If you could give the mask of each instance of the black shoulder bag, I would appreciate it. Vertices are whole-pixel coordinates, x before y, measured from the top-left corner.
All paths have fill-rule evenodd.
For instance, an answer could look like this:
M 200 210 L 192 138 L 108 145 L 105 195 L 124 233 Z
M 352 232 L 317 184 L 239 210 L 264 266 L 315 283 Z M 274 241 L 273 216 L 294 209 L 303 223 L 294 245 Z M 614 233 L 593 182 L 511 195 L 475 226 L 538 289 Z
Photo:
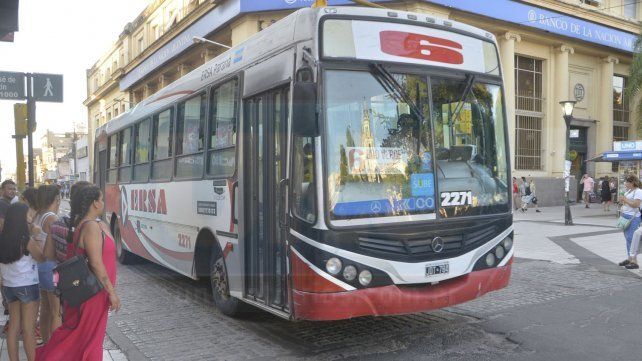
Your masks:
M 79 255 L 74 247 L 75 256 L 60 264 L 53 271 L 58 273 L 58 282 L 56 286 L 56 293 L 60 296 L 61 304 L 67 304 L 68 306 L 75 307 L 80 305 L 101 291 L 104 287 L 89 267 L 87 255 Z M 104 247 L 104 233 L 101 228 L 102 241 Z M 81 227 L 77 232 L 81 232 Z

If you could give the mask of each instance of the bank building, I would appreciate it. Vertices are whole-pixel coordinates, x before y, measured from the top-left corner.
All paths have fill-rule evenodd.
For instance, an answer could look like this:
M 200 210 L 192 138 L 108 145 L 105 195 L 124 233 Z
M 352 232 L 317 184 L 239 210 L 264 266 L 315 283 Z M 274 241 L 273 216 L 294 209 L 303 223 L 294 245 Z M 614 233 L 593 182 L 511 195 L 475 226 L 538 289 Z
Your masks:
M 612 149 L 613 141 L 637 139 L 635 99 L 625 99 L 623 91 L 627 84 L 635 40 L 640 30 L 638 22 L 642 17 L 640 2 L 629 0 L 479 0 L 381 1 L 373 2 L 394 10 L 416 12 L 469 24 L 490 32 L 496 36 L 504 74 L 506 104 L 512 174 L 517 177 L 526 176 L 536 179 L 539 200 L 542 205 L 562 204 L 559 192 L 564 166 L 565 126 L 559 101 L 576 100 L 570 142 L 571 172 L 575 177 L 573 190 L 584 172 L 595 177 L 615 175 L 616 164 L 586 162 L 596 155 Z M 192 41 L 194 36 L 233 46 L 300 8 L 310 6 L 314 0 L 158 0 L 150 3 L 140 15 L 124 26 L 122 33 L 87 72 L 87 99 L 83 102 L 88 111 L 88 129 L 90 135 L 101 125 L 129 109 L 167 85 L 223 52 L 227 49 L 210 43 L 196 43 Z M 352 4 L 348 0 L 329 0 L 330 7 Z M 94 160 L 93 137 L 89 136 L 89 159 Z

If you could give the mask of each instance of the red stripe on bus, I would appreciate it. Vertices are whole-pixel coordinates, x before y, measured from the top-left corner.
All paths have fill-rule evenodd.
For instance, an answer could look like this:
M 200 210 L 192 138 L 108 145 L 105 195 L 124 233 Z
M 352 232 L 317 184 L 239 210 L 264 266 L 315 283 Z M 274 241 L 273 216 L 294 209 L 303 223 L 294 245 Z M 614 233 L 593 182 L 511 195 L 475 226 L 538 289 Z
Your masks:
M 302 260 L 298 256 L 295 252 L 290 252 L 290 257 L 292 268 L 292 275 L 293 289 L 304 292 L 313 292 L 326 293 L 347 291 L 345 289 L 326 279 L 320 275 Z
M 156 249 L 162 253 L 168 256 L 178 260 L 187 261 L 193 261 L 193 252 L 180 252 L 171 250 L 164 247 L 156 243 L 150 238 L 141 230 L 140 232 L 143 237 L 150 244 Z
M 133 227 L 132 223 L 128 220 L 125 225 L 123 225 L 121 234 L 122 240 L 132 252 L 151 261 L 156 262 L 156 259 L 149 253 L 140 240 Z
M 170 93 L 160 97 L 159 98 L 145 104 L 148 105 L 149 105 L 161 100 L 177 95 L 193 94 L 193 91 L 187 90 L 183 91 L 181 91 Z
M 510 278 L 512 263 L 512 258 L 506 266 L 472 272 L 468 275 L 445 281 L 435 285 L 426 284 L 422 286 L 416 285 L 409 286 L 395 285 L 369 288 L 345 292 L 327 293 L 318 293 L 308 292 L 298 289 L 293 290 L 293 301 L 294 315 L 295 319 L 322 321 L 347 319 L 355 317 L 375 315 L 379 316 L 423 312 L 455 305 L 478 298 L 487 293 L 506 287 Z

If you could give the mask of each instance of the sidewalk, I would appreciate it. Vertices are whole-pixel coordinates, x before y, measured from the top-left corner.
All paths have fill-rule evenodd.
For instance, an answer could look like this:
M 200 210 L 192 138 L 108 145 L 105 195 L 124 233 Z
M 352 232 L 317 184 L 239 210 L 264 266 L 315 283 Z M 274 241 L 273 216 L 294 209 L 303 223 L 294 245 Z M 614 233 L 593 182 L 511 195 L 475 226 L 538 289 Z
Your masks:
M 625 240 L 621 230 L 616 227 L 616 206 L 611 206 L 611 212 L 604 212 L 602 206 L 594 203 L 588 209 L 582 204 L 571 205 L 571 212 L 574 226 L 564 226 L 564 207 L 541 207 L 539 214 L 532 208 L 525 213 L 518 211 L 514 212 L 515 234 L 515 256 L 520 258 L 544 260 L 560 264 L 590 264 L 608 262 L 608 267 L 618 268 L 617 263 L 627 258 Z M 635 275 L 642 276 L 640 270 L 631 270 Z

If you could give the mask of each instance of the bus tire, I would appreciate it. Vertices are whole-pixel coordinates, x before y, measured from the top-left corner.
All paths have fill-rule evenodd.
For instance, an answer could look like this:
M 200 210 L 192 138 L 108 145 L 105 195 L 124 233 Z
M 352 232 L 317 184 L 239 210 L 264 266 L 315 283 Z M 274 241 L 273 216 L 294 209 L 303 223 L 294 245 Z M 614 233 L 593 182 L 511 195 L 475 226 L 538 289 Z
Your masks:
M 132 264 L 136 261 L 136 256 L 130 252 L 124 249 L 121 235 L 118 223 L 117 221 L 114 225 L 112 235 L 113 233 L 115 244 L 116 252 L 116 256 L 119 262 L 124 265 Z
M 223 314 L 232 317 L 239 316 L 243 310 L 243 302 L 237 298 L 230 295 L 229 290 L 229 282 L 224 257 L 218 246 L 212 246 L 212 255 L 210 259 L 210 283 L 212 290 L 213 299 L 216 306 Z

